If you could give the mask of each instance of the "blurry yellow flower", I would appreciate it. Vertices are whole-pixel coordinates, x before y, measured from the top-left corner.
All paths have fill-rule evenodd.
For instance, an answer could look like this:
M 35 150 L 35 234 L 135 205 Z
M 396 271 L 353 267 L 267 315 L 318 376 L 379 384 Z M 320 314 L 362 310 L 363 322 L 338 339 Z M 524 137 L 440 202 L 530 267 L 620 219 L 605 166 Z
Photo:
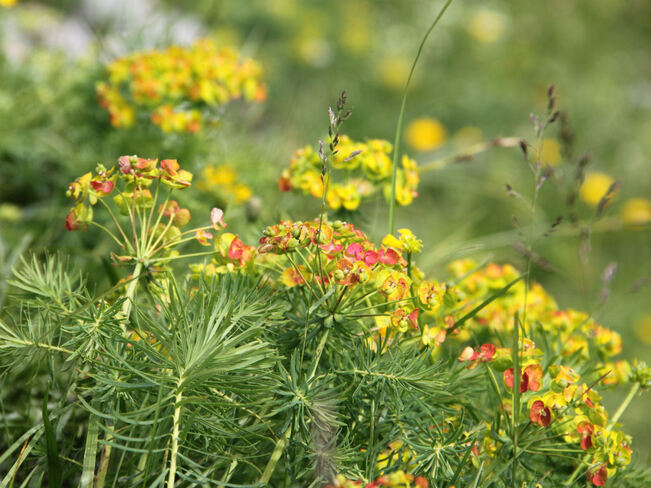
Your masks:
M 479 128 L 470 126 L 466 126 L 456 131 L 453 137 L 454 142 L 458 149 L 463 150 L 473 145 L 481 142 L 483 138 L 482 132 Z
M 599 172 L 586 173 L 584 181 L 579 190 L 579 195 L 582 200 L 589 205 L 593 206 L 597 206 L 601 200 L 607 193 L 615 181 L 609 174 Z
M 18 0 L 0 0 L 0 6 L 5 7 L 12 7 L 18 3 Z
M 220 165 L 222 166 L 209 165 L 204 168 L 202 172 L 202 177 L 197 185 L 200 190 L 211 192 L 222 192 L 228 196 L 232 196 L 236 204 L 246 202 L 252 195 L 252 190 L 246 185 L 238 181 L 238 176 L 236 170 L 230 165 Z
M 489 43 L 497 41 L 503 33 L 505 25 L 504 16 L 497 12 L 486 9 L 481 9 L 471 18 L 468 27 L 468 31 L 471 36 L 480 42 Z
M 411 121 L 406 129 L 406 142 L 413 148 L 420 151 L 430 151 L 435 149 L 441 145 L 445 140 L 446 136 L 446 132 L 444 127 L 438 120 L 428 117 L 424 117 Z
M 642 342 L 647 345 L 651 345 L 651 314 L 646 314 L 637 319 L 635 323 L 633 329 L 636 337 Z
M 651 222 L 651 201 L 643 198 L 633 198 L 625 201 L 620 210 L 620 216 L 625 225 L 633 227 L 638 227 L 646 225 Z
M 548 166 L 555 167 L 560 164 L 562 160 L 560 143 L 554 139 L 546 138 L 541 141 L 540 154 L 540 160 L 541 164 Z
M 409 61 L 403 57 L 395 55 L 384 58 L 377 67 L 377 73 L 384 87 L 392 90 L 399 91 L 403 89 L 407 81 L 411 67 Z

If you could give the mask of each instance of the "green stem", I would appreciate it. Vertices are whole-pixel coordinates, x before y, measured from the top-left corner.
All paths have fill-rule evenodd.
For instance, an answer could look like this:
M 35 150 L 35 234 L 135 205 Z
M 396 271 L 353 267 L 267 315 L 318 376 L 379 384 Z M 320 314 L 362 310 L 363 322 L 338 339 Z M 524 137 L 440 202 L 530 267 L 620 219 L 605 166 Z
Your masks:
M 429 36 L 445 12 L 452 2 L 452 0 L 447 0 L 437 16 L 430 26 L 423 38 L 420 44 L 415 58 L 410 70 L 408 78 L 403 92 L 403 96 L 401 104 L 396 131 L 393 150 L 393 169 L 392 178 L 391 197 L 389 213 L 389 234 L 393 234 L 394 230 L 395 205 L 396 197 L 397 165 L 398 161 L 402 129 L 407 96 L 409 87 L 413 76 L 414 71 L 420 57 L 423 47 Z
M 607 426 L 607 430 L 610 431 L 613 427 L 619 420 L 639 390 L 640 384 L 637 382 L 632 385 L 632 386 L 627 396 L 622 402 L 615 413 Z
M 177 392 L 175 402 L 175 406 L 173 418 L 172 446 L 170 456 L 170 467 L 167 484 L 167 488 L 172 488 L 174 487 L 177 465 L 178 443 L 180 427 L 180 419 L 182 395 L 181 387 L 183 382 L 183 378 L 179 378 L 177 385 Z
M 135 267 L 133 272 L 132 279 L 128 286 L 125 297 L 127 298 L 123 304 L 122 311 L 124 315 L 128 318 L 132 305 L 137 285 L 143 266 L 142 262 L 138 262 Z
M 291 437 L 292 429 L 290 425 L 286 430 L 282 437 L 277 441 L 275 447 L 262 475 L 258 483 L 266 486 L 268 483 L 290 437 Z
M 509 148 L 518 146 L 520 142 L 520 139 L 515 137 L 500 137 L 472 145 L 461 153 L 445 157 L 419 166 L 418 170 L 420 174 L 427 172 L 439 170 L 457 162 L 469 161 L 475 155 L 485 151 L 494 147 L 500 147 Z

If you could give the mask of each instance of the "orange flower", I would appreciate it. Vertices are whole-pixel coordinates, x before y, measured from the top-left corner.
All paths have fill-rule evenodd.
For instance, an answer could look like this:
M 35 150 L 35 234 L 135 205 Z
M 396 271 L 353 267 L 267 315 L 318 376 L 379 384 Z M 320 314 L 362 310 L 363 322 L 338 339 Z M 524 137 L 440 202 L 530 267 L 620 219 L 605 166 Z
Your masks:
M 551 422 L 551 413 L 550 409 L 545 406 L 543 401 L 537 400 L 533 402 L 531 407 L 529 416 L 531 421 L 543 427 L 547 427 Z

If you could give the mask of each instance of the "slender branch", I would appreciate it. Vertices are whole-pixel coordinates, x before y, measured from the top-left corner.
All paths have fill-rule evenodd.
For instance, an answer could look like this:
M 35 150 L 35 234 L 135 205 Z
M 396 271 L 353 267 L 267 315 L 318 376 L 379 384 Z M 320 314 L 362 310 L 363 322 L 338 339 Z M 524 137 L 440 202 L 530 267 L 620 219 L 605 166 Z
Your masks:
M 167 486 L 169 488 L 173 488 L 174 486 L 177 467 L 178 444 L 180 427 L 180 419 L 182 395 L 182 391 L 181 389 L 183 381 L 183 377 L 180 377 L 177 384 L 177 392 L 175 400 L 175 404 L 173 420 L 172 445 L 170 456 L 170 465 Z

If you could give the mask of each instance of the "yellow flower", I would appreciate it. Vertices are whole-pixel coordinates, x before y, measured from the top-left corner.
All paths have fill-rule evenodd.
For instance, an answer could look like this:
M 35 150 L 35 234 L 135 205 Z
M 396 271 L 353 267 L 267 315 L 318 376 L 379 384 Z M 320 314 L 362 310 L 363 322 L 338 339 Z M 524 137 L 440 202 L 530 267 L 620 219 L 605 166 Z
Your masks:
M 586 203 L 591 206 L 597 206 L 601 200 L 607 193 L 615 181 L 610 175 L 602 172 L 592 172 L 586 174 L 584 181 L 580 188 L 579 193 L 580 198 Z
M 639 227 L 647 225 L 651 222 L 651 201 L 644 198 L 633 198 L 625 201 L 620 210 L 620 216 L 625 225 L 632 227 Z
M 406 252 L 415 254 L 420 252 L 422 248 L 422 241 L 416 238 L 416 236 L 408 229 L 397 229 L 400 235 L 399 239 L 390 234 L 386 235 L 381 243 L 388 247 L 392 247 Z
M 18 0 L 0 0 L 0 6 L 5 7 L 12 7 L 18 3 Z
M 501 36 L 504 30 L 505 25 L 504 16 L 497 12 L 486 9 L 481 9 L 471 18 L 468 27 L 468 31 L 471 36 L 480 42 L 489 43 L 497 41 Z
M 544 165 L 554 167 L 558 166 L 562 161 L 561 150 L 560 144 L 554 139 L 546 138 L 541 141 L 540 154 L 540 162 Z
M 356 185 L 351 183 L 344 186 L 340 184 L 334 184 L 333 187 L 328 190 L 326 197 L 327 202 L 330 207 L 336 210 L 342 206 L 347 210 L 354 210 L 359 207 L 361 200 L 360 194 Z
M 419 151 L 431 151 L 442 145 L 446 138 L 446 132 L 444 127 L 438 120 L 428 117 L 424 117 L 413 120 L 409 123 L 406 129 L 406 141 L 411 147 Z

